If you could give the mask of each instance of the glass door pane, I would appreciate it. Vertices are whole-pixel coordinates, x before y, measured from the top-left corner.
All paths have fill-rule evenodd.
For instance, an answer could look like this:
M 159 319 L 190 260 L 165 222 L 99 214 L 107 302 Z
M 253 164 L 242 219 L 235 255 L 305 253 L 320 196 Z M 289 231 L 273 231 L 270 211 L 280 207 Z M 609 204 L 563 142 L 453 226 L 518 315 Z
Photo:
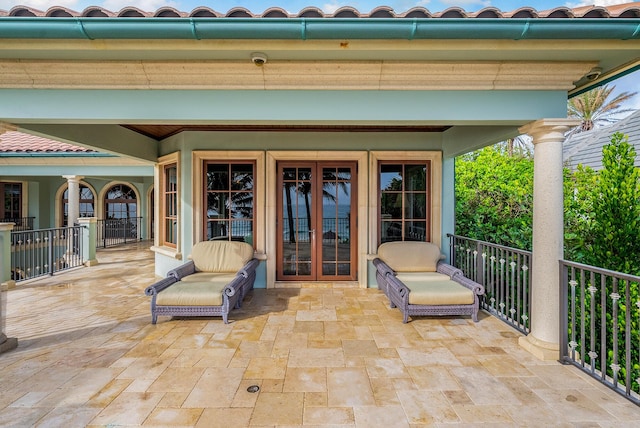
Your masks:
M 296 279 L 313 279 L 313 240 L 314 236 L 313 221 L 313 201 L 312 186 L 313 170 L 312 166 L 282 167 L 280 175 L 281 188 L 280 215 L 278 221 L 279 237 L 281 241 L 280 262 L 281 280 L 285 277 L 296 277 Z
M 355 219 L 352 215 L 352 210 L 355 206 L 355 164 L 340 162 L 297 162 L 280 164 L 278 170 L 279 178 L 278 183 L 280 194 L 278 202 L 277 245 L 277 280 L 301 280 L 305 281 L 326 280 L 356 280 L 355 259 L 356 250 L 355 235 Z
M 322 266 L 321 275 L 324 279 L 353 279 L 352 256 L 353 245 L 351 220 L 352 202 L 352 167 L 322 167 L 322 182 L 321 186 L 322 198 L 322 240 L 320 249 Z

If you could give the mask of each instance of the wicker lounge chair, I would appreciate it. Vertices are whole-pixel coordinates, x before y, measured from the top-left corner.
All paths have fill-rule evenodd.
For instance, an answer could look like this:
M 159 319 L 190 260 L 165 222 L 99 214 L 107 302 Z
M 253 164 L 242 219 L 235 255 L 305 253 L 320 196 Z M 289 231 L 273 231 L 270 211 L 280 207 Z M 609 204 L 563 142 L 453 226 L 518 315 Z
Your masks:
M 381 245 L 378 249 L 378 256 L 373 262 L 376 268 L 376 279 L 379 287 L 388 297 L 392 308 L 397 306 L 403 313 L 403 323 L 408 322 L 408 316 L 433 315 L 470 315 L 474 322 L 478 322 L 479 296 L 484 295 L 484 287 L 464 276 L 463 271 L 443 262 L 439 248 L 435 244 L 424 242 L 389 242 Z
M 168 272 L 167 277 L 146 288 L 145 294 L 152 297 L 151 302 L 152 323 L 156 324 L 158 315 L 175 316 L 222 316 L 224 323 L 228 323 L 229 310 L 241 307 L 242 300 L 253 287 L 256 276 L 255 271 L 259 261 L 253 257 L 253 249 L 250 244 L 233 241 L 205 241 L 197 244 L 193 247 L 190 261 Z

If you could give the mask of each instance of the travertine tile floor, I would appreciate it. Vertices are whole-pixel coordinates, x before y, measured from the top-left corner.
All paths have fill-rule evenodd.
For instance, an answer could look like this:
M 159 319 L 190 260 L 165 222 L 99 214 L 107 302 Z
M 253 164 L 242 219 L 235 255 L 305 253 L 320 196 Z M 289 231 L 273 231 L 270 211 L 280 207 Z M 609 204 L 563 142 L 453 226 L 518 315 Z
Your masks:
M 149 299 L 142 292 L 153 280 L 153 259 L 146 242 L 131 246 L 101 250 L 98 254 L 99 265 L 21 285 L 7 292 L 7 334 L 20 340 L 18 349 L 0 355 L 0 426 L 81 427 L 85 426 L 226 427 L 318 426 L 329 427 L 407 427 L 455 425 L 605 427 L 640 426 L 640 408 L 593 381 L 575 368 L 537 360 L 517 346 L 518 333 L 502 322 L 483 313 L 477 325 L 468 318 L 418 318 L 404 326 L 398 309 L 389 309 L 383 295 L 376 289 L 320 288 L 257 290 L 248 295 L 242 309 L 232 312 L 230 325 L 223 324 L 220 318 L 196 319 L 172 319 L 162 316 L 156 326 L 150 324 Z M 251 384 L 261 387 L 257 394 L 246 391 Z

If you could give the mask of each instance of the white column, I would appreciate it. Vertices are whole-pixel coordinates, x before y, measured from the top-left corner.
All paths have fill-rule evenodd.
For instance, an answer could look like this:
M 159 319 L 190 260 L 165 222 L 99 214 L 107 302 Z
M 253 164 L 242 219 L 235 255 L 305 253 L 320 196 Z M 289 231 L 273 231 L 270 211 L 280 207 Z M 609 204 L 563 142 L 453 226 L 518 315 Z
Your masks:
M 531 326 L 529 335 L 518 340 L 521 346 L 542 360 L 557 360 L 559 356 L 559 262 L 563 257 L 563 228 L 564 224 L 563 187 L 563 152 L 562 145 L 565 138 L 564 133 L 580 122 L 572 119 L 542 119 L 521 127 L 519 132 L 528 134 L 533 138 L 534 156 L 533 220 L 531 306 Z
M 65 175 L 64 178 L 67 179 L 68 185 L 68 226 L 72 226 L 78 221 L 79 215 L 79 199 L 80 201 L 79 182 L 84 177 L 73 175 Z

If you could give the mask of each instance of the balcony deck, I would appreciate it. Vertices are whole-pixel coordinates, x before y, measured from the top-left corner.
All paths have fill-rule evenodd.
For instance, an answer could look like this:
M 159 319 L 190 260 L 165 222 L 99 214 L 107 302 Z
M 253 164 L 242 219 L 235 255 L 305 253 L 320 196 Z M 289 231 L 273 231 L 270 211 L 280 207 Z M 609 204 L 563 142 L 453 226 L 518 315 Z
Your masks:
M 145 242 L 98 251 L 99 265 L 23 284 L 7 292 L 6 335 L 19 338 L 18 349 L 0 355 L 0 426 L 194 426 L 211 427 L 278 426 L 403 427 L 489 424 L 493 426 L 640 426 L 640 408 L 574 368 L 537 360 L 516 344 L 520 333 L 485 313 L 476 325 L 467 317 L 438 318 L 422 317 L 403 325 L 400 310 L 388 308 L 384 295 L 376 289 L 333 287 L 255 290 L 246 297 L 243 308 L 231 312 L 228 326 L 220 318 L 172 319 L 160 317 L 157 325 L 150 324 L 149 301 L 143 289 L 153 281 L 153 256 Z M 259 385 L 259 393 L 247 392 L 251 385 Z

